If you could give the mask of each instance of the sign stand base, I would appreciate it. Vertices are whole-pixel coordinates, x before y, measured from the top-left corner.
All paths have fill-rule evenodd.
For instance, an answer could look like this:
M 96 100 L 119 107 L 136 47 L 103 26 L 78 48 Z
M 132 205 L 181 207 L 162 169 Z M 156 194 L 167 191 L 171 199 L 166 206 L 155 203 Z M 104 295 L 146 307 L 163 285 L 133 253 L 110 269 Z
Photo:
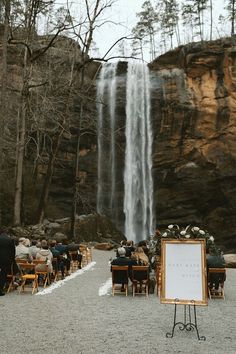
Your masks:
M 166 337 L 169 338 L 173 338 L 175 329 L 178 326 L 181 331 L 185 330 L 189 332 L 195 329 L 196 331 L 198 340 L 206 341 L 206 337 L 204 336 L 199 336 L 199 333 L 197 323 L 196 308 L 195 303 L 192 305 L 184 305 L 184 322 L 179 322 L 176 321 L 177 313 L 177 304 L 175 304 L 174 315 L 174 321 L 172 329 L 172 332 L 170 332 L 166 333 Z M 192 319 L 192 315 L 191 310 L 193 310 L 193 322 Z

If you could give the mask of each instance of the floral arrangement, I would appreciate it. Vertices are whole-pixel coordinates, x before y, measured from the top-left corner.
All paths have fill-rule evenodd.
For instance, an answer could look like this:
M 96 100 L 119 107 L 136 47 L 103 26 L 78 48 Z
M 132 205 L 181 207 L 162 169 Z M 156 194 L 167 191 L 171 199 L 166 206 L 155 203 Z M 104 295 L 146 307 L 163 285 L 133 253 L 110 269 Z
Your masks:
M 172 224 L 168 226 L 168 228 L 163 232 L 156 232 L 155 235 L 150 237 L 149 242 L 149 247 L 152 254 L 156 254 L 158 255 L 160 254 L 161 246 L 161 239 L 163 238 L 178 239 L 205 239 L 206 241 L 206 247 L 212 251 L 216 251 L 216 245 L 215 247 L 214 237 L 206 230 L 200 229 L 199 227 L 195 226 L 188 225 L 187 227 L 180 227 L 180 226 L 176 224 L 172 225 Z

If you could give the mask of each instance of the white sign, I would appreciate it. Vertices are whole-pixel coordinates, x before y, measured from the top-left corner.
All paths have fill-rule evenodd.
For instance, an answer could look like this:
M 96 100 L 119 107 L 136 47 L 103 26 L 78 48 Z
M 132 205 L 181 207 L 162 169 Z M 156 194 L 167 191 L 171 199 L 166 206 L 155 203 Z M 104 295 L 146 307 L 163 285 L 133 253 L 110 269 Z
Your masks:
M 205 244 L 203 240 L 164 240 L 162 243 L 162 279 L 161 298 L 161 302 L 166 303 L 176 303 L 205 305 L 207 304 L 206 293 L 206 271 L 205 248 Z

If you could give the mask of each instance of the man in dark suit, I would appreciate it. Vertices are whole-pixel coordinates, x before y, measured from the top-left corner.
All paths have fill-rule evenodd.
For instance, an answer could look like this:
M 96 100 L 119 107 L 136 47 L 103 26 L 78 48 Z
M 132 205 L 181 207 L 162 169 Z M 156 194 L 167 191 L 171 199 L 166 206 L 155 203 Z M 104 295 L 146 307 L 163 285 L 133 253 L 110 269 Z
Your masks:
M 117 253 L 118 257 L 111 262 L 111 267 L 112 265 L 123 266 L 129 266 L 129 277 L 131 280 L 131 273 L 132 265 L 137 265 L 136 261 L 126 257 L 126 249 L 123 247 L 119 247 L 117 251 Z M 124 291 L 124 284 L 122 281 L 122 274 L 121 277 L 118 276 L 120 283 L 122 284 L 121 291 Z M 111 270 L 112 272 L 112 267 Z
M 5 232 L 4 230 L 0 230 L 0 296 L 6 295 L 5 294 L 3 290 L 7 280 L 7 275 L 11 270 L 11 266 L 15 259 L 15 247 L 14 240 L 9 237 Z
M 123 247 L 119 247 L 117 251 L 117 258 L 112 261 L 111 264 L 112 265 L 124 266 L 128 265 L 131 270 L 131 265 L 137 265 L 137 263 L 133 260 L 127 257 L 126 256 L 126 249 Z

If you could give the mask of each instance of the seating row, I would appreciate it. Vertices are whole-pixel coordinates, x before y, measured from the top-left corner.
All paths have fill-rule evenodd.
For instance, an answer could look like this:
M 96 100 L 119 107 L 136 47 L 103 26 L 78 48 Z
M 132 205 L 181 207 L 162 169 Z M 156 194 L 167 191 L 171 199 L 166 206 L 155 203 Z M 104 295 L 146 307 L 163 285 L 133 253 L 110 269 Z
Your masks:
M 137 294 L 144 294 L 148 298 L 149 290 L 149 266 L 132 266 L 130 269 L 129 266 L 121 266 L 111 265 L 112 275 L 112 294 L 114 297 L 115 293 L 124 293 L 127 297 L 128 293 L 128 289 L 129 279 L 131 280 L 132 284 L 132 293 L 134 297 Z
M 32 289 L 32 295 L 36 291 L 38 291 L 39 281 L 41 282 L 44 288 L 49 285 L 53 281 L 57 281 L 63 278 L 60 272 L 57 258 L 53 258 L 52 262 L 53 268 L 53 273 L 49 273 L 49 267 L 46 261 L 38 260 L 34 260 L 29 264 L 26 259 L 17 259 L 16 262 L 19 269 L 19 279 L 20 283 L 19 292 L 20 293 L 25 291 L 25 287 L 29 284 Z M 81 247 L 80 253 L 82 254 L 82 261 L 80 266 L 78 259 L 78 251 L 70 251 L 69 253 L 71 261 L 70 266 L 71 273 L 80 268 L 85 266 L 92 261 L 92 252 L 90 248 L 85 247 Z M 12 266 L 11 273 L 7 275 L 7 288 L 6 292 L 9 293 L 15 287 L 16 281 L 16 275 L 15 275 Z M 37 265 L 43 265 L 43 270 L 38 269 Z
M 116 293 L 128 295 L 128 289 L 129 279 L 131 280 L 132 286 L 132 293 L 134 297 L 137 294 L 145 294 L 148 298 L 149 292 L 149 266 L 132 266 L 131 269 L 127 266 L 119 266 L 111 265 L 112 275 L 112 293 L 113 297 Z M 224 283 L 226 279 L 226 268 L 209 268 L 207 276 L 208 290 L 208 295 L 210 299 L 215 298 L 225 299 L 224 287 Z M 161 289 L 161 268 L 158 264 L 155 271 L 156 285 L 156 290 L 157 296 L 160 295 Z M 140 286 L 140 292 L 137 291 L 138 283 Z

